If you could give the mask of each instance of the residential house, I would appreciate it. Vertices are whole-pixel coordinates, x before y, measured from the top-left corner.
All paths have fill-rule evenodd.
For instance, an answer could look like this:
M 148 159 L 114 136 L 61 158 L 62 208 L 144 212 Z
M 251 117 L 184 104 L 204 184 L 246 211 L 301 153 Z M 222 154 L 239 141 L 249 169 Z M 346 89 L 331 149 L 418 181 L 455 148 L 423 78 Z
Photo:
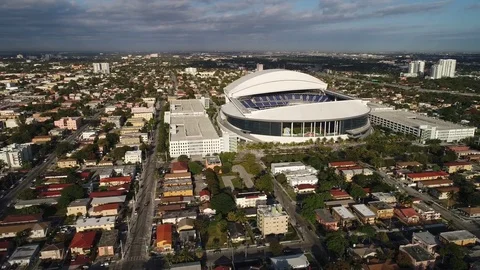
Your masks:
M 360 261 L 365 259 L 369 260 L 377 257 L 377 249 L 373 247 L 367 247 L 356 247 L 350 248 L 349 247 L 348 252 L 355 260 L 359 260 Z
M 32 263 L 37 256 L 38 253 L 40 248 L 39 244 L 26 244 L 28 245 L 18 246 L 8 260 L 9 265 L 15 265 L 23 267 L 28 266 Z
M 70 251 L 72 254 L 81 255 L 86 255 L 91 253 L 95 243 L 96 233 L 95 231 L 86 231 L 84 232 L 77 232 L 74 236 L 71 242 L 69 247 Z
M 170 166 L 170 170 L 171 174 L 184 173 L 188 173 L 188 166 L 186 162 L 172 162 Z
M 410 225 L 414 224 L 418 224 L 420 220 L 420 215 L 412 208 L 396 208 L 394 211 L 395 214 L 398 219 L 404 223 Z
M 50 136 L 35 136 L 36 137 L 32 138 L 32 141 L 31 142 L 35 144 L 42 144 L 50 142 L 52 139 L 52 137 Z
M 227 225 L 227 233 L 229 238 L 232 243 L 240 243 L 246 240 L 246 235 L 244 226 L 242 224 L 235 222 L 228 222 Z
M 412 244 L 417 244 L 427 251 L 432 254 L 435 254 L 435 249 L 438 245 L 438 242 L 434 235 L 427 231 L 423 232 L 414 232 L 412 238 Z
M 444 163 L 444 166 L 447 172 L 451 174 L 452 173 L 454 173 L 458 171 L 471 171 L 473 167 L 473 163 L 469 162 L 461 161 L 457 161 L 453 162 L 450 162 Z
M 238 193 L 235 197 L 235 201 L 238 208 L 241 208 L 256 207 L 259 205 L 266 205 L 267 200 L 267 196 L 261 192 L 255 191 L 253 192 L 248 192 Z
M 460 211 L 465 215 L 472 218 L 475 217 L 480 217 L 480 207 L 468 207 L 464 208 L 459 208 Z
M 342 175 L 345 179 L 345 181 L 350 182 L 351 182 L 354 176 L 359 175 L 373 175 L 373 171 L 371 169 L 360 167 L 362 166 L 357 166 L 359 167 L 351 167 L 341 168 L 337 168 L 337 170 L 341 176 Z
M 0 221 L 0 225 L 4 226 L 5 225 L 23 224 L 28 223 L 34 223 L 41 222 L 42 220 L 42 214 L 29 214 L 25 215 L 19 214 L 21 215 L 8 215 L 5 217 Z
M 109 256 L 114 256 L 115 254 L 115 247 L 116 247 L 118 231 L 116 230 L 112 230 L 110 231 L 103 231 L 98 244 L 97 246 L 98 256 L 102 257 Z
M 47 244 L 41 249 L 40 254 L 40 258 L 43 260 L 63 260 L 63 259 L 65 255 L 65 247 L 63 243 L 59 242 L 60 243 L 48 244 Z
M 316 185 L 306 184 L 301 184 L 294 187 L 294 192 L 298 194 L 302 194 L 315 193 L 316 187 Z
M 332 214 L 334 217 L 334 218 L 338 220 L 342 227 L 343 226 L 349 226 L 352 222 L 353 221 L 357 219 L 355 217 L 346 207 L 342 206 L 332 207 Z
M 201 190 L 199 195 L 200 197 L 200 201 L 203 202 L 210 201 L 210 192 L 206 189 L 202 189 L 204 190 Z
M 159 205 L 158 204 L 157 211 L 157 215 L 161 217 L 165 213 L 171 211 L 178 211 L 186 208 L 187 204 L 185 203 L 175 203 L 177 204 Z
M 375 214 L 378 219 L 391 219 L 394 215 L 394 208 L 389 204 L 385 202 L 381 201 L 369 201 L 368 204 L 370 208 Z
M 426 181 L 440 179 L 445 179 L 449 177 L 449 174 L 445 172 L 441 171 L 435 172 L 430 172 L 410 173 L 406 174 L 407 181 L 408 180 L 413 183 L 415 183 L 421 181 Z
M 352 161 L 338 161 L 336 162 L 332 162 L 328 163 L 328 167 L 331 168 L 345 168 L 358 166 L 358 164 L 356 162 Z
M 56 164 L 58 168 L 74 168 L 79 166 L 79 165 L 76 159 L 59 159 Z
M 449 199 L 450 195 L 451 194 L 458 193 L 460 189 L 458 189 L 460 188 L 455 186 L 451 186 L 449 187 L 442 187 L 431 189 L 430 188 L 429 192 L 433 197 L 438 199 L 440 200 L 444 200 Z
M 193 185 L 189 184 L 190 185 L 174 186 L 165 186 L 163 190 L 163 195 L 164 197 L 181 196 L 193 196 Z
M 132 177 L 130 176 L 122 176 L 118 177 L 111 177 L 100 179 L 100 186 L 115 186 L 122 185 L 127 183 L 131 183 Z
M 130 151 L 126 151 L 124 157 L 124 162 L 127 163 L 131 163 L 133 164 L 142 162 L 142 151 L 140 150 L 134 150 Z
M 399 169 L 405 169 L 411 167 L 420 167 L 424 165 L 416 161 L 408 161 L 406 162 L 397 162 L 396 164 L 396 168 Z
M 439 220 L 441 218 L 441 214 L 440 213 L 435 211 L 433 208 L 422 202 L 418 202 L 420 203 L 415 203 L 412 205 L 414 209 L 415 209 L 420 216 L 421 219 L 425 221 Z
M 172 224 L 160 224 L 162 225 L 157 225 L 156 236 L 156 248 L 163 252 L 170 252 L 172 249 L 172 243 L 173 245 L 172 239 L 172 235 L 173 231 L 172 228 Z
M 91 192 L 89 195 L 90 198 L 96 198 L 109 197 L 113 197 L 120 196 L 124 195 L 126 191 L 124 190 L 112 190 L 108 191 L 103 191 Z M 115 187 L 120 187 L 118 186 L 112 186 Z M 130 184 L 128 183 L 127 183 L 128 185 Z
M 355 204 L 357 205 L 352 205 L 352 209 L 356 214 L 362 223 L 367 224 L 373 224 L 375 223 L 376 215 L 373 211 L 369 209 L 366 205 L 362 204 Z
M 209 202 L 203 202 L 199 207 L 201 214 L 208 216 L 214 216 L 216 214 L 216 210 L 211 207 L 211 203 Z M 256 208 L 257 207 L 253 208 L 255 211 L 256 214 Z M 242 210 L 248 209 L 252 209 L 251 208 L 246 208 Z
M 333 208 L 334 207 L 340 206 L 349 207 L 349 205 L 357 203 L 352 199 L 347 199 L 345 200 L 336 200 L 326 201 L 325 203 L 325 207 L 329 209 Z
M 77 220 L 74 226 L 75 227 L 77 232 L 80 232 L 90 230 L 111 230 L 114 228 L 115 224 L 115 216 L 110 216 L 106 217 L 101 217 L 83 218 L 77 219 Z
M 316 219 L 319 224 L 323 226 L 325 230 L 330 231 L 336 231 L 340 228 L 338 226 L 338 222 L 332 215 L 329 210 L 325 209 L 316 209 L 315 212 Z
M 33 223 L 19 224 L 3 226 L 0 226 L 0 239 L 9 238 L 15 238 L 18 233 L 28 230 L 30 233 L 29 238 L 32 239 L 38 239 L 45 238 L 47 234 L 48 228 L 50 223 L 48 222 L 40 222 L 38 223 Z
M 417 182 L 417 187 L 423 189 L 428 189 L 433 188 L 444 187 L 453 186 L 453 181 L 449 179 L 437 179 L 439 180 L 435 180 L 421 181 Z
M 345 191 L 338 189 L 332 189 L 331 191 L 330 189 L 330 194 L 333 200 L 345 200 L 352 199 L 352 197 Z
M 468 231 L 464 230 L 456 230 L 458 231 L 454 231 L 444 232 L 439 234 L 439 239 L 443 244 L 453 243 L 460 246 L 467 246 L 476 244 L 478 240 L 478 238 L 474 235 Z
M 177 226 L 177 232 L 179 232 L 185 230 L 190 230 L 194 229 L 195 219 L 187 218 L 185 218 L 179 221 L 178 222 L 176 228 Z
M 70 203 L 67 208 L 67 216 L 73 215 L 77 216 L 78 215 L 86 216 L 88 208 L 90 202 L 90 198 L 81 198 L 83 199 L 78 199 Z
M 285 270 L 290 269 L 288 270 L 303 269 L 309 269 L 310 264 L 308 258 L 303 254 L 294 254 L 292 255 L 287 255 L 276 257 L 271 257 L 270 260 L 272 264 L 274 270 Z
M 183 219 L 189 218 L 192 219 L 196 219 L 197 215 L 197 212 L 192 209 L 190 210 L 172 211 L 164 213 L 162 217 L 162 223 L 169 223 L 176 224 Z
M 119 203 L 123 204 L 125 202 L 126 196 L 124 195 L 120 196 L 116 196 L 102 197 L 98 197 L 92 198 L 91 205 L 93 207 L 100 205 L 112 203 Z
M 373 192 L 375 193 L 371 193 L 372 198 L 376 199 L 376 200 L 384 202 L 389 204 L 393 204 L 397 202 L 396 197 L 393 195 L 389 193 L 383 192 Z
M 415 244 L 411 244 L 407 245 L 402 245 L 399 247 L 399 251 L 406 255 L 410 260 L 411 264 L 413 265 L 413 269 L 423 270 L 424 269 L 429 269 L 434 266 L 435 262 L 435 256 L 434 256 L 419 245 Z
M 205 158 L 205 169 L 210 169 L 214 170 L 216 166 L 217 167 L 221 167 L 222 165 L 222 163 L 219 157 L 217 156 L 210 156 Z
M 96 217 L 117 216 L 119 212 L 120 207 L 120 203 L 108 203 L 110 204 L 105 204 L 93 207 L 89 210 L 89 216 L 94 217 Z
M 194 242 L 196 238 L 196 230 L 194 229 L 190 229 L 192 230 L 183 230 L 178 233 L 179 235 L 179 240 L 184 243 L 189 242 Z

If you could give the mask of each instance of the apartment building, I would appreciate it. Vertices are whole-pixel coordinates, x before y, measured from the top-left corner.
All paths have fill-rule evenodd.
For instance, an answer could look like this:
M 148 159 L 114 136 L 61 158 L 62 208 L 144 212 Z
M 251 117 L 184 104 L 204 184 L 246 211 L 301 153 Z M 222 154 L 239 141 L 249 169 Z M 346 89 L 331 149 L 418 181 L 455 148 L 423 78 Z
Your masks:
M 254 192 L 247 192 L 239 193 L 235 196 L 235 200 L 237 207 L 242 208 L 256 207 L 259 205 L 266 205 L 267 199 L 267 195 L 257 191 Z
M 258 206 L 257 211 L 257 225 L 261 232 L 264 237 L 271 234 L 284 234 L 288 232 L 288 225 L 289 217 L 280 204 L 275 204 L 273 205 L 262 205 Z
M 23 144 L 11 144 L 7 146 L 0 149 L 0 160 L 4 161 L 9 168 L 20 168 L 27 162 L 31 161 L 33 157 L 30 143 Z
M 103 217 L 85 218 L 81 218 L 77 220 L 74 226 L 75 227 L 77 232 L 79 232 L 91 230 L 111 230 L 114 228 L 115 224 L 115 217 L 109 216 L 107 217 Z
M 394 215 L 394 208 L 389 204 L 385 202 L 381 201 L 370 201 L 372 202 L 368 202 L 368 204 L 370 208 L 375 214 L 378 219 L 391 219 Z
M 126 151 L 124 157 L 124 162 L 127 163 L 133 163 L 133 164 L 142 162 L 142 151 L 140 150 L 134 150 L 130 151 Z
M 131 113 L 132 113 L 134 118 L 142 118 L 148 121 L 153 118 L 155 110 L 155 108 L 153 107 L 135 107 L 131 109 Z
M 352 209 L 356 214 L 362 223 L 367 224 L 373 224 L 375 223 L 376 215 L 373 211 L 369 209 L 366 205 L 362 204 L 355 204 L 357 205 L 352 205 Z
M 336 231 L 339 229 L 338 224 L 338 222 L 333 216 L 328 209 L 316 209 L 315 212 L 316 219 L 318 223 L 324 227 L 327 231 Z
M 56 121 L 54 121 L 54 126 L 59 128 L 71 130 L 76 130 L 80 128 L 82 124 L 82 117 L 64 117 Z
M 86 216 L 88 209 L 89 204 L 90 202 L 90 198 L 84 198 L 82 199 L 78 199 L 70 203 L 67 208 L 67 216 L 73 215 L 77 216 L 78 215 Z
M 433 208 L 422 202 L 418 202 L 413 204 L 413 208 L 415 209 L 420 216 L 421 219 L 425 221 L 439 220 L 441 218 L 441 214 L 440 213 L 435 211 Z
M 332 214 L 336 220 L 338 220 L 342 227 L 343 226 L 349 226 L 356 218 L 350 210 L 349 210 L 344 206 L 338 206 L 332 208 Z
M 439 239 L 443 244 L 453 243 L 457 245 L 462 246 L 475 245 L 478 240 L 478 238 L 467 230 L 456 230 L 458 231 L 454 231 L 444 232 L 439 234 Z
M 79 166 L 78 161 L 76 159 L 72 159 L 68 158 L 70 159 L 59 159 L 56 164 L 58 168 L 74 168 Z

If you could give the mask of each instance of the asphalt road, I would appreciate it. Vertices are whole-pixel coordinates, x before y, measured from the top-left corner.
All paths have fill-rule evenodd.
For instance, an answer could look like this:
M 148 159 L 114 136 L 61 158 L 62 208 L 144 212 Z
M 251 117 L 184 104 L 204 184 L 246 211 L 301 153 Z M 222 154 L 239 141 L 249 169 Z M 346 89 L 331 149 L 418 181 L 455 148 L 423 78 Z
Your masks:
M 153 214 L 154 208 L 154 203 L 156 187 L 155 171 L 156 167 L 156 157 L 158 137 L 157 126 L 153 132 L 152 144 L 154 147 L 150 150 L 144 163 L 141 178 L 140 186 L 143 186 L 138 191 L 129 224 L 130 224 L 127 239 L 124 249 L 125 254 L 124 258 L 115 265 L 114 269 L 142 269 L 146 267 L 146 263 L 149 258 L 149 250 L 151 239 Z M 155 116 L 159 121 L 159 113 Z M 133 212 L 138 208 L 137 215 Z
M 55 153 L 51 153 L 44 158 L 44 162 L 38 165 L 33 168 L 26 174 L 25 179 L 8 193 L 0 201 L 0 205 L 2 209 L 6 209 L 9 204 L 15 199 L 16 199 L 19 193 L 23 190 L 29 187 L 35 178 L 36 178 L 42 174 L 52 165 L 56 163 L 57 159 Z M 71 143 L 84 131 L 89 127 L 89 124 L 85 124 L 62 141 Z M 100 111 L 91 118 L 94 120 L 98 119 L 100 115 Z

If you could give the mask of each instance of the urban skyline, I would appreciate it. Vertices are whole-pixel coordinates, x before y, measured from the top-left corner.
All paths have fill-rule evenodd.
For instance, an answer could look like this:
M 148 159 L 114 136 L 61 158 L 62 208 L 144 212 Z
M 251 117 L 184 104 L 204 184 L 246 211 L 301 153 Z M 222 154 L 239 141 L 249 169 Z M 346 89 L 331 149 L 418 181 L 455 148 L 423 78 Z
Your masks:
M 1 28 L 3 39 L 0 50 L 25 50 L 138 51 L 250 51 L 306 51 L 310 50 L 374 52 L 409 51 L 429 52 L 448 51 L 478 51 L 476 45 L 480 40 L 480 23 L 475 17 L 480 7 L 476 1 L 426 1 L 419 3 L 414 1 L 366 0 L 341 1 L 327 0 L 314 1 L 306 0 L 291 1 L 279 0 L 247 1 L 196 1 L 144 0 L 137 2 L 117 0 L 100 3 L 88 0 L 75 1 L 55 0 L 29 1 L 25 0 L 6 0 L 0 6 L 3 15 L 0 24 L 10 26 Z

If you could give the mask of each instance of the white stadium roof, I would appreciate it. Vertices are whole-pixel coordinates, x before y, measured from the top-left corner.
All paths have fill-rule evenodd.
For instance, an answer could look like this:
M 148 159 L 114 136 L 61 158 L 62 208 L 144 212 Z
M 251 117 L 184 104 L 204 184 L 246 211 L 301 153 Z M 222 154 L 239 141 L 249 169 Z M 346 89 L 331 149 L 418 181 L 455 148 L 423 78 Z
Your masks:
M 267 69 L 244 76 L 228 85 L 224 90 L 226 95 L 231 98 L 236 98 L 244 96 L 283 92 L 288 91 L 315 89 L 326 90 L 328 84 L 310 75 L 294 71 L 279 69 Z
M 303 122 L 326 120 L 337 120 L 353 118 L 361 115 L 365 115 L 370 112 L 370 108 L 361 100 L 341 100 L 343 101 L 316 103 L 298 104 L 299 105 L 277 107 L 261 110 L 257 110 L 247 113 L 243 113 L 231 102 L 222 106 L 222 110 L 225 114 L 242 119 L 245 118 L 253 120 L 276 121 L 281 121 L 285 122 L 290 121 L 305 121 Z

